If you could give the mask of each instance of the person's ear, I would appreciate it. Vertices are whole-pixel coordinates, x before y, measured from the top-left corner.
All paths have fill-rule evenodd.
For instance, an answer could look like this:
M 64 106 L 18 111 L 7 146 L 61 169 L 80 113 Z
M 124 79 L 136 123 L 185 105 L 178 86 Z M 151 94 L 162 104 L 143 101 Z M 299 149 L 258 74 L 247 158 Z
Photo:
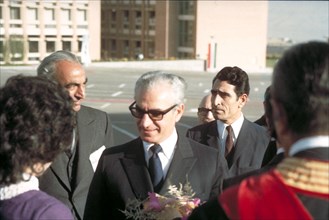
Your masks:
M 181 104 L 179 104 L 176 108 L 176 118 L 175 116 L 176 120 L 175 118 L 176 122 L 178 122 L 180 120 L 184 112 L 185 106 L 182 102 Z
M 238 107 L 241 108 L 247 103 L 248 99 L 248 95 L 246 94 L 242 94 L 239 98 L 239 103 Z

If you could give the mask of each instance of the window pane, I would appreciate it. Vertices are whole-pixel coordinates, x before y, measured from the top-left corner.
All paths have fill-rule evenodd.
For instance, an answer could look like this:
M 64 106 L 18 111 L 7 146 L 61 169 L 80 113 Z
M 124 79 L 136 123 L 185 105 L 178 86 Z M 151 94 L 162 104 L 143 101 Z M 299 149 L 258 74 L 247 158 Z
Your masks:
M 46 51 L 47 53 L 51 53 L 55 51 L 55 42 L 53 41 L 47 41 L 46 44 Z
M 71 42 L 69 41 L 63 41 L 62 48 L 64 50 L 72 51 L 71 50 Z
M 79 18 L 76 18 L 80 21 L 87 21 L 87 11 L 85 10 L 79 10 L 78 8 L 77 13 L 77 17 Z
M 55 20 L 55 16 L 54 9 L 50 8 L 49 9 L 45 9 L 44 12 L 44 17 L 45 21 L 53 21 Z
M 71 21 L 71 13 L 70 9 L 61 9 L 61 15 L 62 15 L 61 19 L 64 21 Z
M 20 14 L 20 8 L 16 7 L 10 7 L 10 19 L 15 19 L 13 20 L 21 19 Z
M 27 12 L 28 18 L 29 19 L 33 21 L 38 20 L 38 12 L 37 8 L 28 8 Z
M 37 41 L 29 41 L 29 52 L 34 53 L 38 52 L 39 50 L 38 45 L 39 47 L 39 42 Z

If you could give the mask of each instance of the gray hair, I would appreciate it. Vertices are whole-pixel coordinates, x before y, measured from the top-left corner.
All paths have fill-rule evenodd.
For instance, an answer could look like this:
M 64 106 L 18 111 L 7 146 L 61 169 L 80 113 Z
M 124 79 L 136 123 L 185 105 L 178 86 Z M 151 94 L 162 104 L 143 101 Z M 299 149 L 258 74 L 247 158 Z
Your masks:
M 80 64 L 80 63 L 77 57 L 73 54 L 68 51 L 60 50 L 61 51 L 57 51 L 44 58 L 40 64 L 37 69 L 37 75 L 39 76 L 43 76 L 49 79 L 53 80 L 56 73 L 56 63 L 60 61 L 67 61 L 76 63 Z
M 141 89 L 146 90 L 156 86 L 159 84 L 163 84 L 165 83 L 172 86 L 172 99 L 176 102 L 174 103 L 179 104 L 183 103 L 186 89 L 187 89 L 187 84 L 183 78 L 179 76 L 161 71 L 151 71 L 153 72 L 148 72 L 144 74 L 136 81 L 135 88 L 135 101 L 136 99 L 136 95 Z

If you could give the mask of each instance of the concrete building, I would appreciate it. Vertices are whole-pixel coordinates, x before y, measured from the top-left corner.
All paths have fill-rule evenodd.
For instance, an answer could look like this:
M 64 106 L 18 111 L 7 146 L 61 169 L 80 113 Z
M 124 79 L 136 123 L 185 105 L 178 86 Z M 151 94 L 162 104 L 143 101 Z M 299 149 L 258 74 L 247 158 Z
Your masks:
M 192 0 L 170 1 L 142 0 L 108 0 L 102 2 L 101 22 L 102 26 L 101 40 L 102 48 L 101 52 L 103 60 L 125 59 L 129 60 L 134 59 L 141 53 L 145 59 L 201 59 L 206 61 L 205 68 L 211 71 L 215 71 L 227 65 L 232 66 L 236 65 L 249 70 L 265 68 L 266 58 L 268 1 L 210 1 Z
M 134 60 L 138 59 L 155 60 L 164 60 L 191 59 L 204 60 L 204 69 L 211 71 L 216 71 L 227 65 L 232 66 L 236 65 L 244 69 L 264 69 L 266 64 L 266 52 L 268 5 L 268 1 L 246 1 L 182 0 L 176 1 L 140 0 L 40 0 L 0 0 L 0 63 L 37 63 L 53 51 L 64 49 L 81 56 L 83 62 L 102 60 Z
M 42 0 L 36 1 L 28 0 L 0 0 L 0 63 L 37 63 L 52 52 L 59 50 L 68 50 L 80 56 L 85 63 L 89 60 L 100 60 L 100 1 L 76 0 L 65 1 L 59 0 Z

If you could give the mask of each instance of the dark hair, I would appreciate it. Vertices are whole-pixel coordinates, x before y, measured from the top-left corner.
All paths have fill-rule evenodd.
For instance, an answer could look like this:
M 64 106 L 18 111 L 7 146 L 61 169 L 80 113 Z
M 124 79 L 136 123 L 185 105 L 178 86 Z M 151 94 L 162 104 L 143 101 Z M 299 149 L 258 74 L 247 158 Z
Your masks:
M 18 75 L 9 78 L 5 85 L 0 89 L 0 126 L 1 130 L 0 135 L 0 185 L 7 185 L 19 182 L 23 180 L 22 175 L 26 168 L 30 168 L 33 172 L 33 164 L 40 163 L 44 164 L 53 161 L 58 154 L 68 148 L 72 140 L 72 133 L 74 126 L 74 114 L 70 97 L 66 91 L 58 84 L 43 77 Z
M 235 66 L 233 67 L 225 67 L 219 71 L 215 77 L 213 78 L 212 85 L 214 84 L 216 80 L 222 81 L 226 81 L 230 84 L 235 86 L 234 90 L 238 97 L 242 95 L 242 94 L 246 94 L 249 95 L 250 90 L 249 79 L 247 73 L 240 68 Z
M 324 42 L 309 42 L 300 44 L 294 46 L 284 53 L 283 57 L 279 60 L 274 69 L 271 92 L 272 98 L 281 103 L 287 115 L 288 121 L 288 125 L 296 134 L 303 135 L 312 133 L 317 134 L 325 132 L 328 133 L 329 89 L 329 44 Z
M 267 128 L 272 138 L 277 138 L 274 125 L 272 114 L 272 107 L 270 102 L 271 96 L 271 86 L 268 86 L 264 94 L 264 102 L 265 116 L 267 119 Z

